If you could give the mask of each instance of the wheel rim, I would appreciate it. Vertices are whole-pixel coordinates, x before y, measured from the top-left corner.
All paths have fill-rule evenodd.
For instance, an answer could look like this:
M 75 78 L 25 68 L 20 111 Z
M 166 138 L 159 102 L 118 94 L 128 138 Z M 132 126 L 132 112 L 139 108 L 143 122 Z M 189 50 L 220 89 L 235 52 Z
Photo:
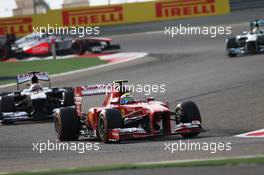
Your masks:
M 182 109 L 178 107 L 177 107 L 175 111 L 176 113 L 175 120 L 176 124 L 180 124 L 181 122 L 181 116 L 183 113 Z
M 58 137 L 60 138 L 61 133 L 61 129 L 59 121 L 56 115 L 55 120 L 55 130 Z

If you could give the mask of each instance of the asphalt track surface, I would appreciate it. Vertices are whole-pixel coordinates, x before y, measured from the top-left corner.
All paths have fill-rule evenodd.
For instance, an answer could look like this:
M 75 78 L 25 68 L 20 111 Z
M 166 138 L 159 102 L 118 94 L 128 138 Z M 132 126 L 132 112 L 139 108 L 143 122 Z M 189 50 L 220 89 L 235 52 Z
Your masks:
M 93 71 L 89 71 L 64 77 L 53 78 L 53 86 L 71 86 L 112 82 L 117 79 L 128 79 L 131 84 L 166 84 L 166 94 L 152 94 L 157 99 L 169 102 L 172 110 L 178 102 L 192 100 L 197 103 L 201 111 L 204 128 L 211 130 L 190 141 L 200 143 L 220 142 L 225 143 L 232 142 L 232 151 L 219 151 L 214 154 L 209 151 L 177 151 L 173 154 L 164 150 L 164 142 L 180 143 L 181 136 L 168 137 L 142 141 L 129 141 L 118 144 L 100 144 L 100 151 L 88 151 L 83 154 L 72 151 L 46 151 L 41 154 L 33 149 L 32 143 L 52 141 L 56 141 L 53 123 L 49 122 L 30 124 L 18 124 L 14 126 L 0 126 L 0 166 L 2 171 L 32 170 L 87 166 L 145 162 L 191 159 L 260 155 L 264 155 L 264 138 L 235 138 L 234 135 L 263 128 L 264 100 L 264 60 L 263 55 L 244 56 L 230 59 L 225 54 L 225 35 L 214 38 L 207 36 L 181 36 L 174 38 L 166 37 L 163 32 L 151 32 L 158 30 L 163 30 L 165 25 L 178 25 L 172 21 L 165 23 L 152 23 L 138 26 L 131 26 L 130 30 L 134 29 L 134 33 L 124 30 L 125 26 L 117 29 L 122 35 L 113 35 L 114 40 L 122 45 L 124 51 L 142 51 L 150 53 L 150 56 L 141 59 L 104 68 Z M 214 18 L 204 18 L 180 21 L 183 23 L 207 25 L 216 24 L 231 25 L 233 35 L 238 34 L 248 29 L 248 21 L 256 17 L 261 17 L 263 9 L 255 9 L 246 11 L 240 11 L 232 14 Z M 95 105 L 100 105 L 102 97 L 98 96 L 86 98 L 84 106 L 86 110 Z M 15 89 L 15 87 L 1 89 L 1 91 L 9 91 Z M 261 171 L 256 169 L 257 173 Z M 106 31 L 111 30 L 109 27 Z M 181 140 L 186 142 L 189 140 Z

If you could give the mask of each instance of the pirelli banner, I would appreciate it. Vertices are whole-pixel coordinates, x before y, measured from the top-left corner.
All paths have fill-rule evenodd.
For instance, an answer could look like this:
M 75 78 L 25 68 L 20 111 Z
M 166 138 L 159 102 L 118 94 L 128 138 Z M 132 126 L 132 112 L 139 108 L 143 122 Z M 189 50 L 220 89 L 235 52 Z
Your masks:
M 229 0 L 172 0 L 168 1 L 157 1 L 141 3 L 131 3 L 122 5 L 87 7 L 85 7 L 57 10 L 52 10 L 45 14 L 10 18 L 0 18 L 0 35 L 10 33 L 14 33 L 21 36 L 33 32 L 33 27 L 40 27 L 49 25 L 52 26 L 61 26 L 65 27 L 69 26 L 98 26 L 115 25 L 147 22 L 154 21 L 170 20 L 205 16 L 209 16 L 225 14 L 230 12 Z

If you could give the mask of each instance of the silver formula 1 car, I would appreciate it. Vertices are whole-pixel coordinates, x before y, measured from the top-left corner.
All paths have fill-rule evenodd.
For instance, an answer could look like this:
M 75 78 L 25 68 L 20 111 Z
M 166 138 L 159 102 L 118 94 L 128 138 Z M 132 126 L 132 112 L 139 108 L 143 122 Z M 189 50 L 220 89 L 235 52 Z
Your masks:
M 76 54 L 80 55 L 85 53 L 87 51 L 91 53 L 99 53 L 107 51 L 116 51 L 120 49 L 120 45 L 116 44 L 111 44 L 112 40 L 111 38 L 93 37 L 83 37 L 85 38 L 72 37 L 65 35 L 59 35 L 44 33 L 33 33 L 28 35 L 10 43 L 6 44 L 5 47 L 0 47 L 0 60 L 7 59 L 11 57 L 15 57 L 21 59 L 32 56 L 39 56 L 39 57 L 51 55 L 52 53 L 52 45 L 54 42 L 56 54 L 61 55 L 72 54 Z
M 3 124 L 12 124 L 18 121 L 39 120 L 43 120 L 52 118 L 53 110 L 56 108 L 74 105 L 74 93 L 72 88 L 51 88 L 49 75 L 45 72 L 29 72 L 29 73 L 17 75 L 17 91 L 10 93 L 6 93 L 1 95 L 0 100 L 0 119 Z M 26 85 L 30 87 L 20 90 L 20 84 L 25 83 L 31 81 L 31 83 Z M 46 81 L 49 83 L 49 87 L 42 87 L 39 81 Z
M 244 31 L 242 35 L 238 35 L 235 37 L 228 38 L 226 41 L 226 48 L 228 56 L 233 57 L 234 57 L 245 54 L 252 54 L 263 53 L 264 51 L 264 19 L 258 19 L 250 22 L 250 31 Z

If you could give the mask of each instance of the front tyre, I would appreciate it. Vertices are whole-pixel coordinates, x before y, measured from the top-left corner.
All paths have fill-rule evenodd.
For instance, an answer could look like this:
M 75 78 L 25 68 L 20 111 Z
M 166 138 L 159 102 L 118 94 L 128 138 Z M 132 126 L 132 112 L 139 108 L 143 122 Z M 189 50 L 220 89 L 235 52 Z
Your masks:
M 236 57 L 237 55 L 238 54 L 229 50 L 238 48 L 238 43 L 235 37 L 232 38 L 228 38 L 227 40 L 226 47 L 228 54 L 229 57 Z
M 3 112 L 15 112 L 16 110 L 15 106 L 14 97 L 12 96 L 2 96 L 0 100 L 0 120 L 2 120 L 1 123 L 5 125 L 9 125 L 14 124 L 14 121 L 9 119 L 5 119 L 3 116 Z
M 75 108 L 69 107 L 65 107 L 67 108 L 62 108 L 58 110 L 55 114 L 55 131 L 60 141 L 74 141 L 78 140 L 80 133 L 81 126 L 80 121 Z
M 177 118 L 176 121 L 179 121 L 181 123 L 192 123 L 194 121 L 200 121 L 198 122 L 202 123 L 200 112 L 197 106 L 194 102 L 190 101 L 189 101 L 182 103 L 178 105 L 177 106 L 175 110 Z M 195 132 L 191 133 L 187 133 L 181 134 L 184 138 L 191 138 L 196 136 L 199 135 L 200 132 Z M 176 124 L 178 124 L 177 122 Z
M 119 110 L 115 109 L 105 109 L 100 113 L 98 121 L 98 131 L 99 139 L 103 141 L 105 143 L 109 142 L 108 134 L 108 130 L 111 129 L 117 128 L 121 128 L 122 126 L 123 121 L 122 120 L 122 116 Z
M 237 55 L 238 54 L 228 51 L 228 56 L 232 58 L 232 57 L 236 57 Z
M 15 107 L 14 97 L 12 96 L 2 96 L 0 102 L 0 112 L 15 112 L 16 108 Z

